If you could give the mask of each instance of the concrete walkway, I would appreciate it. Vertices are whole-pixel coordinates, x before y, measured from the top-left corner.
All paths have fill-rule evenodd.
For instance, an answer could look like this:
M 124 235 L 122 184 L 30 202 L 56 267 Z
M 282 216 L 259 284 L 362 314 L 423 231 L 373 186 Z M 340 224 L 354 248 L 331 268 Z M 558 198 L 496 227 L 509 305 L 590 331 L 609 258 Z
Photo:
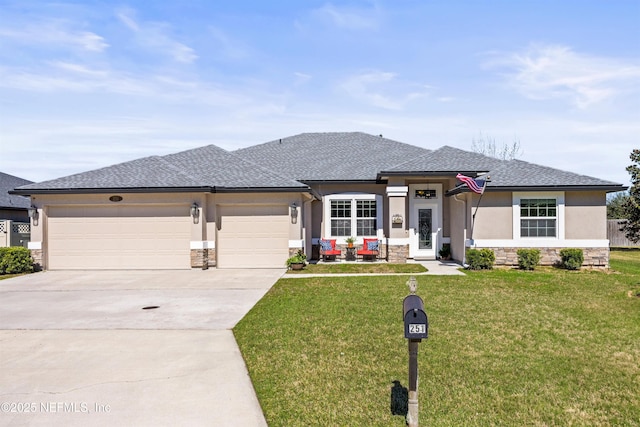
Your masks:
M 465 275 L 462 270 L 463 266 L 453 261 L 429 260 L 427 261 L 413 261 L 422 265 L 429 270 L 425 275 Z
M 282 277 L 286 278 L 298 278 L 321 277 L 334 277 L 363 276 L 401 276 L 411 275 L 415 276 L 430 275 L 465 275 L 463 271 L 460 270 L 464 268 L 460 264 L 450 261 L 429 260 L 427 261 L 411 261 L 411 263 L 417 263 L 422 265 L 429 271 L 420 273 L 341 273 L 319 274 L 308 274 L 302 273 L 286 274 Z
M 0 281 L 0 425 L 121 426 L 267 426 L 231 329 L 283 274 L 284 270 L 195 270 L 191 271 L 138 271 L 46 272 Z

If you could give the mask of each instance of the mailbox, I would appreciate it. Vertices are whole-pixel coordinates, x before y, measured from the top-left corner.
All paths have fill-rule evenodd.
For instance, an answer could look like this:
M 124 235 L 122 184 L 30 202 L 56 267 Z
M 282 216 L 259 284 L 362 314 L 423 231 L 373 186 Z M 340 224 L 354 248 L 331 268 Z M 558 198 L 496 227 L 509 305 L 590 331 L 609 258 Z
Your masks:
M 411 294 L 405 297 L 403 304 L 405 338 L 416 340 L 424 339 L 428 338 L 428 321 L 427 316 L 424 310 L 424 305 L 422 300 L 419 296 Z

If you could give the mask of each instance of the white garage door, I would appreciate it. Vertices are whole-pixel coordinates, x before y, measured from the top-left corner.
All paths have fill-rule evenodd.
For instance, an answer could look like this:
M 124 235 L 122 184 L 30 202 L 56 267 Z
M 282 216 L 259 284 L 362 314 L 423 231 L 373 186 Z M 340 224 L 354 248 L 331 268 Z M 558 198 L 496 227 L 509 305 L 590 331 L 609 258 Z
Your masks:
M 125 206 L 93 207 L 50 207 L 48 215 L 48 269 L 183 269 L 190 268 L 190 225 L 189 206 Z
M 287 205 L 252 205 L 218 206 L 220 226 L 217 235 L 216 251 L 217 255 L 217 267 L 222 268 L 284 268 L 288 254 L 289 218 Z

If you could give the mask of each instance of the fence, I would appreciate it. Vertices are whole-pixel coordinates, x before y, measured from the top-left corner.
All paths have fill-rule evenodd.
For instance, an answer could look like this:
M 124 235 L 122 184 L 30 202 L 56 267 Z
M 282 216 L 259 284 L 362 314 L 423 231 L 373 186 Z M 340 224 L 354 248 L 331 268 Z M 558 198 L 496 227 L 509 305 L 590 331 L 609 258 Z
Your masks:
M 0 247 L 19 246 L 27 247 L 28 243 L 30 240 L 30 224 L 26 223 L 16 222 L 8 220 L 0 220 Z
M 620 231 L 620 229 L 626 220 L 622 219 L 615 219 L 611 220 L 607 220 L 607 237 L 609 240 L 611 247 L 626 246 L 640 246 L 640 242 L 634 243 L 628 239 L 625 235 L 623 231 Z

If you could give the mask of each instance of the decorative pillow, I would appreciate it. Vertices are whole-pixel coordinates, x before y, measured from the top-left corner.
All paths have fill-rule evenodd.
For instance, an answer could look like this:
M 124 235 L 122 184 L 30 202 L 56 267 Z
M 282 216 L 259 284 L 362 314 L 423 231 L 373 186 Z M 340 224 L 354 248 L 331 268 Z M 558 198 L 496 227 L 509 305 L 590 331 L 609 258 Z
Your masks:
M 367 244 L 367 250 L 372 251 L 378 251 L 378 241 L 368 241 Z
M 332 249 L 331 241 L 327 240 L 320 240 L 321 249 L 324 251 L 331 251 Z

